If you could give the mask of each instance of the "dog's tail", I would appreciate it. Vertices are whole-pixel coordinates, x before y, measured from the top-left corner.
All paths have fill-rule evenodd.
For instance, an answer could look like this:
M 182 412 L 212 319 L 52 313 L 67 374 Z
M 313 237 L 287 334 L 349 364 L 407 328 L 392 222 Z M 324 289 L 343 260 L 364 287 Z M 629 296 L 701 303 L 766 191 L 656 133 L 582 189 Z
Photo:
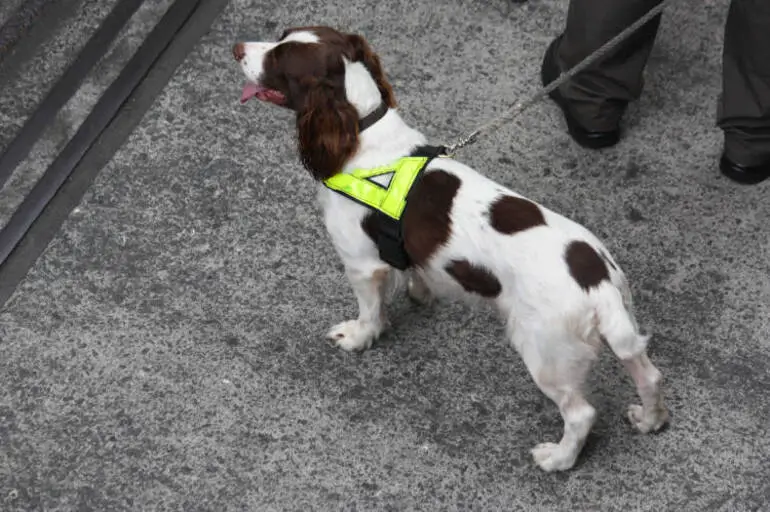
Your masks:
M 615 285 L 609 282 L 603 282 L 596 290 L 592 291 L 596 316 L 596 327 L 601 336 L 620 360 L 628 360 L 646 351 L 650 336 L 640 334 L 633 314 L 632 307 L 629 300 L 624 300 L 624 293 Z

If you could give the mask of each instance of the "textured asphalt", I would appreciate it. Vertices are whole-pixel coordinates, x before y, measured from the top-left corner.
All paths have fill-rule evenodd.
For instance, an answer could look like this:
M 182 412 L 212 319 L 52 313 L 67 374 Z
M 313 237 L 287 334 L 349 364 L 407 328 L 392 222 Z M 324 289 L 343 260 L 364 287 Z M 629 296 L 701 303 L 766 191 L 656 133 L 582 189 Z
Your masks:
M 604 239 L 631 278 L 643 330 L 652 332 L 651 356 L 664 374 L 673 424 L 652 437 L 636 433 L 623 417 L 628 402 L 636 400 L 631 382 L 607 351 L 593 372 L 591 397 L 600 417 L 574 470 L 547 475 L 533 465 L 528 452 L 538 442 L 557 440 L 562 430 L 558 411 L 535 387 L 492 314 L 453 303 L 422 309 L 401 298 L 391 307 L 395 328 L 364 355 L 343 354 L 322 342 L 328 327 L 355 314 L 356 303 L 321 224 L 311 181 L 296 159 L 290 114 L 258 103 L 238 104 L 243 76 L 230 59 L 230 45 L 239 38 L 272 39 L 288 26 L 323 23 L 364 34 L 379 54 L 395 89 L 403 116 L 437 142 L 448 142 L 537 88 L 542 53 L 563 24 L 567 1 L 308 1 L 298 5 L 257 0 L 232 0 L 180 67 L 129 138 L 111 160 L 0 313 L 0 510 L 633 510 L 720 511 L 767 510 L 770 499 L 770 313 L 770 184 L 744 188 L 722 178 L 716 169 L 722 138 L 714 123 L 720 80 L 720 51 L 727 1 L 675 2 L 667 12 L 650 62 L 644 96 L 627 115 L 624 139 L 617 147 L 595 153 L 572 144 L 556 106 L 546 101 L 458 156 L 492 178 L 581 222 Z M 4 147 L 115 1 L 78 0 L 79 6 L 0 88 L 0 148 Z M 0 224 L 10 214 L 170 2 L 148 2 L 0 195 Z
M 42 16 L 46 15 L 52 19 L 61 14 L 66 8 L 64 0 L 4 0 L 0 5 L 0 62 L 16 47 L 17 43 L 29 35 L 31 29 Z

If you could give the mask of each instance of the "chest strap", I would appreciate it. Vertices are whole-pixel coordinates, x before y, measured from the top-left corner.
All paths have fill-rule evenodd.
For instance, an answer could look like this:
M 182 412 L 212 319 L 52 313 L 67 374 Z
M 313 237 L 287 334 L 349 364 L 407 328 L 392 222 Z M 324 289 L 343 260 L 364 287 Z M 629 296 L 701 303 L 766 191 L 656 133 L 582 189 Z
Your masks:
M 408 204 L 408 196 L 415 183 L 419 180 L 424 170 L 433 159 L 445 154 L 446 150 L 443 146 L 419 146 L 407 156 L 389 165 L 370 169 L 357 169 L 347 173 L 340 173 L 324 181 L 325 186 L 367 207 L 373 211 L 375 218 L 371 225 L 376 228 L 375 236 L 380 258 L 393 267 L 403 271 L 412 264 L 404 246 L 402 216 Z M 388 185 L 382 185 L 372 180 L 373 177 L 392 175 Z

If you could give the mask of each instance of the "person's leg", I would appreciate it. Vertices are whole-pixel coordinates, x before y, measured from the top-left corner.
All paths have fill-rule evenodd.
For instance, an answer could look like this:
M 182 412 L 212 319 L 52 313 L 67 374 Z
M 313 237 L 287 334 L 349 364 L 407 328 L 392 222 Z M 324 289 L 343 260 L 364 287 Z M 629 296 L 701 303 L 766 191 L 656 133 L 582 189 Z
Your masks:
M 718 105 L 717 124 L 724 132 L 724 153 L 720 167 L 725 175 L 738 181 L 749 183 L 756 183 L 770 177 L 770 2 L 766 0 L 732 0 L 725 28 L 725 36 L 723 52 L 723 91 Z
M 657 16 L 633 34 L 609 55 L 569 81 L 552 96 L 564 111 L 573 138 L 584 146 L 593 147 L 603 147 L 617 143 L 619 125 L 627 104 L 640 96 L 643 86 L 643 75 L 660 23 L 660 16 Z M 550 46 L 544 59 L 542 75 L 544 85 L 558 78 L 559 73 L 573 67 L 661 2 L 661 0 L 571 0 L 568 9 L 565 31 Z

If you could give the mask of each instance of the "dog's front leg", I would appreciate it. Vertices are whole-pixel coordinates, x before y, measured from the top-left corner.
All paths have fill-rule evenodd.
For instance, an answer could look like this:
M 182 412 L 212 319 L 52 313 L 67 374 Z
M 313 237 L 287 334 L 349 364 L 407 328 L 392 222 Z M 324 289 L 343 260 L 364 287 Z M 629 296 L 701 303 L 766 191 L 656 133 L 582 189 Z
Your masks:
M 335 345 L 347 351 L 361 351 L 370 348 L 373 342 L 383 331 L 387 322 L 385 310 L 384 295 L 389 272 L 389 267 L 380 267 L 370 271 L 361 271 L 348 269 L 346 273 L 355 293 L 358 302 L 359 314 L 357 319 L 343 322 L 333 327 L 327 334 L 327 339 L 331 340 Z

